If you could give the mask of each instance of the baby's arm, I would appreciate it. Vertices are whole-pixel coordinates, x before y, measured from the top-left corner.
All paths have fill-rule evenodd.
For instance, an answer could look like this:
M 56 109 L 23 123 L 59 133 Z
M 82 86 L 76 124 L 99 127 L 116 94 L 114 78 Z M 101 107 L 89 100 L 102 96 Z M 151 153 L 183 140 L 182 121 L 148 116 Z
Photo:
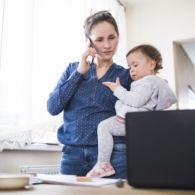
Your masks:
M 129 91 L 128 91 L 123 87 L 120 85 L 120 81 L 118 77 L 117 76 L 116 82 L 103 82 L 102 84 L 106 85 L 108 87 L 112 90 L 114 95 L 125 104 L 129 105 L 130 106 L 138 108 L 141 107 L 146 104 L 151 97 L 153 90 L 151 83 L 147 82 L 144 78 L 144 81 L 143 79 L 136 81 L 133 82 L 131 86 L 131 90 Z
M 151 84 L 147 83 L 133 83 L 130 91 L 128 91 L 123 87 L 120 85 L 116 87 L 114 91 L 114 95 L 125 104 L 129 105 L 130 106 L 138 108 L 141 107 L 146 104 L 151 97 L 153 92 L 153 88 L 152 88 Z

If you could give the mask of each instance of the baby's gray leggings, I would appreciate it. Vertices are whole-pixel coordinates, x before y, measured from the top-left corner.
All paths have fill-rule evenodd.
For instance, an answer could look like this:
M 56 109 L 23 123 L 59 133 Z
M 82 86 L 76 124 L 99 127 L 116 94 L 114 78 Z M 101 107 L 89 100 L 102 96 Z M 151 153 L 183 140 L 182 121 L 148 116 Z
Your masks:
M 97 131 L 98 133 L 98 162 L 110 162 L 111 155 L 113 148 L 113 136 L 124 136 L 125 134 L 125 124 L 123 124 L 119 122 L 114 118 L 117 116 L 113 116 L 99 123 Z

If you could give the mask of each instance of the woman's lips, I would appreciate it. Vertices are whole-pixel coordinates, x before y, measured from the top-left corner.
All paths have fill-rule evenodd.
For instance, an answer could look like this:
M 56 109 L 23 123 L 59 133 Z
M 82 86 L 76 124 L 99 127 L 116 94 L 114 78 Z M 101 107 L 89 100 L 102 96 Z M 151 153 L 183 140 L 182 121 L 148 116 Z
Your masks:
M 103 52 L 104 54 L 108 55 L 112 53 L 112 51 L 107 51 Z

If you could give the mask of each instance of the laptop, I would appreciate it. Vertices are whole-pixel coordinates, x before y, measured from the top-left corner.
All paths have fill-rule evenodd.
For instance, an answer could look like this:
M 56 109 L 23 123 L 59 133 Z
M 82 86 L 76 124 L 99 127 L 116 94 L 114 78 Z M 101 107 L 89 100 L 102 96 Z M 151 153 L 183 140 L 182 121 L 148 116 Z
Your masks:
M 195 110 L 169 110 L 167 111 L 135 112 L 126 114 L 126 129 L 127 161 L 127 179 L 129 184 L 134 187 L 153 188 L 181 188 L 190 189 L 195 188 Z

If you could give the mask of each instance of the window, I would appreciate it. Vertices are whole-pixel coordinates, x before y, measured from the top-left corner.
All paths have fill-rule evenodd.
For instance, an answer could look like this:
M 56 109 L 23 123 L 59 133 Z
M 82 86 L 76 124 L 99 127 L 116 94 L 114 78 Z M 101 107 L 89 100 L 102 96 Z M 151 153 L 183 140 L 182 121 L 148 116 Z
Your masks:
M 91 13 L 89 11 L 110 10 L 118 22 L 120 34 L 120 43 L 117 50 L 121 52 L 116 55 L 115 61 L 122 65 L 126 64 L 125 56 L 126 50 L 126 40 L 125 17 L 124 8 L 115 0 L 78 0 L 12 0 L 1 0 L 1 16 L 0 20 L 2 29 L 1 28 L 0 67 L 0 150 L 6 145 L 12 148 L 14 144 L 24 145 L 26 143 L 31 143 L 32 139 L 37 135 L 41 136 L 50 131 L 55 131 L 62 122 L 62 115 L 54 117 L 49 115 L 46 104 L 49 94 L 54 88 L 62 73 L 68 64 L 73 61 L 79 61 L 82 52 L 85 46 L 85 40 L 83 28 L 84 19 Z

